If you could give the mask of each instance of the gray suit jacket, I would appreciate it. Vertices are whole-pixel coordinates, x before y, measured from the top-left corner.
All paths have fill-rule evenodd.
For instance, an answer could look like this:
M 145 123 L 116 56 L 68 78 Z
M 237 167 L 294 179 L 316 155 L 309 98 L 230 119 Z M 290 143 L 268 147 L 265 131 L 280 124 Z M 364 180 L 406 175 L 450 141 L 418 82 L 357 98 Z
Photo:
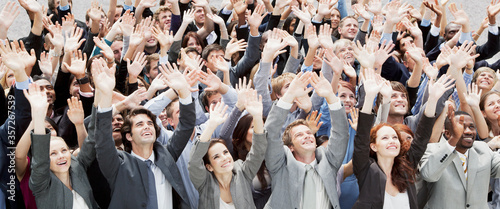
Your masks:
M 112 112 L 108 111 L 103 113 L 98 113 L 96 121 L 97 128 L 96 137 L 96 150 L 97 158 L 101 170 L 110 185 L 112 192 L 111 197 L 110 208 L 118 208 L 123 209 L 128 208 L 133 209 L 146 208 L 148 199 L 148 176 L 146 163 L 126 152 L 117 150 L 112 139 L 112 130 L 111 126 Z M 180 114 L 179 123 L 168 145 L 164 147 L 159 142 L 155 142 L 153 149 L 155 156 L 155 165 L 159 167 L 172 187 L 173 191 L 173 196 L 174 208 L 190 208 L 186 190 L 182 181 L 180 173 L 175 163 L 181 154 L 193 131 L 195 123 L 195 112 L 194 101 L 188 105 L 180 104 Z M 157 198 L 162 198 L 160 193 Z
M 254 132 L 252 146 L 245 161 L 240 160 L 234 161 L 233 175 L 230 186 L 231 196 L 236 209 L 245 208 L 251 209 L 255 208 L 252 193 L 252 181 L 259 169 L 262 163 L 266 149 L 267 142 L 264 134 L 255 134 Z M 204 208 L 219 209 L 220 201 L 221 201 L 220 196 L 219 183 L 215 176 L 206 169 L 202 159 L 204 155 L 208 152 L 210 142 L 201 142 L 197 140 L 191 152 L 191 157 L 189 163 L 189 172 L 191 180 L 199 192 L 200 196 L 199 204 L 199 208 Z
M 500 155 L 492 151 L 486 143 L 479 141 L 475 141 L 472 148 L 469 149 L 468 158 L 467 179 L 465 178 L 464 171 L 462 167 L 462 161 L 460 160 L 456 150 L 450 151 L 446 140 L 442 139 L 439 143 L 435 143 L 429 144 L 425 153 L 420 162 L 420 172 L 423 179 L 428 182 L 429 194 L 429 199 L 425 208 L 439 209 L 443 208 L 463 208 L 488 209 L 487 199 L 490 177 L 500 178 Z
M 31 134 L 32 143 L 32 153 L 30 187 L 35 197 L 37 208 L 42 209 L 67 209 L 73 207 L 73 196 L 72 191 L 61 182 L 50 170 L 50 132 L 44 135 Z M 86 172 L 87 169 L 95 158 L 95 151 L 94 147 L 95 143 L 94 137 L 95 129 L 95 108 L 93 108 L 90 122 L 88 135 L 83 144 L 78 157 L 72 156 L 70 169 L 69 169 L 72 188 L 84 199 L 87 206 L 91 209 L 99 208 L 94 199 L 92 191 Z
M 290 111 L 274 105 L 271 110 L 265 124 L 265 129 L 267 132 L 268 148 L 266 152 L 266 165 L 272 179 L 272 194 L 265 208 L 273 208 L 277 209 L 286 208 L 301 208 L 303 184 L 306 170 L 294 157 L 292 153 L 288 147 L 284 146 L 280 134 L 281 128 Z M 348 141 L 348 124 L 343 104 L 341 109 L 330 112 L 332 123 L 331 135 L 327 147 L 320 147 L 316 149 L 316 159 L 318 163 L 314 168 L 318 173 L 322 180 L 330 202 L 334 209 L 340 208 L 338 197 L 336 180 L 338 171 L 345 155 Z

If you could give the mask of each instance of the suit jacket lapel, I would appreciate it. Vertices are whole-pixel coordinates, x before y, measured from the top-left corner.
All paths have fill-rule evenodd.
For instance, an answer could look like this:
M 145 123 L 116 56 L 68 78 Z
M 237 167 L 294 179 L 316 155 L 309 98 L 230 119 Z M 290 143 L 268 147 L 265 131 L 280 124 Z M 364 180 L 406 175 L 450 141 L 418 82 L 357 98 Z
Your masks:
M 290 191 L 294 191 L 289 193 L 291 193 L 291 195 L 292 201 L 296 203 L 296 206 L 299 207 L 302 199 L 302 194 L 304 181 L 305 173 L 305 169 L 303 166 L 301 169 L 301 164 L 297 162 L 291 155 L 291 159 L 287 159 L 293 161 L 287 163 L 287 164 L 292 166 L 288 166 L 288 167 L 290 175 L 289 182 Z
M 462 165 L 462 162 L 458 156 L 454 158 L 453 161 L 454 164 L 458 175 L 466 191 L 467 187 L 466 181 L 467 183 L 464 172 Z
M 467 167 L 467 175 L 468 173 L 467 182 L 467 188 L 473 188 L 473 186 L 478 168 L 478 166 L 479 160 L 477 152 L 473 149 L 469 149 L 469 153 Z M 469 199 L 469 198 L 472 193 L 473 192 L 467 192 L 467 199 Z
M 149 187 L 148 180 L 149 182 L 148 175 L 148 168 L 146 163 L 141 161 L 140 159 L 136 158 L 136 162 L 138 163 L 139 171 L 141 178 L 144 190 L 145 190 L 145 194 L 149 194 Z

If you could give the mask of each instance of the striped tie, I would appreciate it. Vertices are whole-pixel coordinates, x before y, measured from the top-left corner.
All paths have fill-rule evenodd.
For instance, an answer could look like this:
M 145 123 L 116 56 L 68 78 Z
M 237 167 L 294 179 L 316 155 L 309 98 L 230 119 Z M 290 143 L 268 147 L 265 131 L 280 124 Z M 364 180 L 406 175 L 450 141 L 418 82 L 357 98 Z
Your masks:
M 467 169 L 466 160 L 467 156 L 463 157 L 461 156 L 460 158 L 462 162 L 462 166 L 464 170 L 464 174 L 467 180 Z

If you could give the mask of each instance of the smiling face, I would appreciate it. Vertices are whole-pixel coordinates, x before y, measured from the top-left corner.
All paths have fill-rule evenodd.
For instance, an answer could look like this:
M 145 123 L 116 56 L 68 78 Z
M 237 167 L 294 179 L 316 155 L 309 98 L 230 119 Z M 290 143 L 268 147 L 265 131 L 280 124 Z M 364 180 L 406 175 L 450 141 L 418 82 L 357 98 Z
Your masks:
M 340 85 L 339 84 L 338 96 L 341 102 L 342 101 L 343 103 L 345 108 L 346 114 L 348 114 L 350 113 L 350 109 L 355 106 L 356 101 L 355 94 L 349 89 Z
M 113 130 L 112 134 L 113 138 L 115 141 L 120 140 L 122 140 L 121 129 L 123 125 L 124 122 L 123 117 L 121 114 L 116 114 L 112 119 L 112 130 Z
M 400 151 L 401 144 L 399 140 L 399 137 L 396 131 L 390 126 L 382 126 L 382 127 L 378 129 L 376 136 L 375 142 L 370 143 L 370 147 L 372 151 L 376 153 L 378 158 L 383 157 L 391 157 L 393 158 L 399 155 Z
M 484 100 L 482 113 L 488 122 L 493 123 L 497 122 L 498 116 L 500 113 L 500 95 L 496 93 L 492 93 L 492 94 L 487 95 L 485 99 Z
M 391 96 L 391 103 L 390 108 L 389 115 L 402 116 L 406 115 L 406 114 L 408 111 L 408 101 L 407 96 L 405 93 L 398 91 L 394 90 Z
M 347 17 L 342 23 L 339 27 L 338 30 L 339 33 L 341 38 L 348 39 L 352 41 L 355 37 L 358 31 L 358 22 L 357 20 L 353 18 Z
M 334 29 L 338 28 L 340 21 L 340 12 L 338 11 L 339 10 L 333 9 L 331 15 L 331 28 Z
M 131 141 L 132 145 L 132 147 L 139 146 L 143 146 L 152 145 L 156 140 L 156 134 L 154 125 L 154 121 L 145 114 L 139 114 L 132 117 L 131 118 L 131 132 L 126 134 L 127 141 Z
M 161 12 L 160 13 L 158 16 L 159 22 L 158 22 L 161 29 L 165 29 L 170 30 L 171 21 L 172 13 L 172 12 L 168 10 Z
M 353 47 L 349 44 L 345 44 L 345 45 L 338 48 L 335 52 L 336 56 L 340 58 L 342 60 L 344 60 L 349 63 L 353 66 L 355 59 L 353 53 Z
M 221 143 L 214 143 L 209 149 L 207 153 L 208 155 L 209 161 L 210 163 L 206 165 L 207 170 L 211 171 L 209 172 L 214 172 L 214 174 L 222 174 L 226 173 L 231 172 L 234 166 L 234 162 L 232 157 L 230 153 L 225 145 Z
M 290 147 L 291 151 L 294 152 L 298 153 L 299 155 L 311 152 L 315 152 L 316 148 L 316 140 L 310 128 L 305 125 L 298 125 L 294 127 L 293 127 L 290 132 L 292 139 L 292 144 Z
M 479 88 L 483 90 L 483 92 L 488 91 L 492 89 L 495 83 L 495 75 L 488 71 L 483 71 L 477 76 L 476 80 L 476 84 L 477 84 Z
M 474 122 L 472 118 L 473 117 L 467 116 L 469 115 L 464 115 L 464 125 L 463 123 L 464 128 L 463 133 L 456 145 L 456 150 L 462 153 L 465 153 L 468 149 L 472 147 L 475 139 L 476 137 L 476 130 Z M 460 115 L 456 115 L 455 117 L 457 124 L 460 118 Z
M 55 174 L 68 172 L 71 164 L 71 155 L 70 151 L 68 147 L 62 138 L 56 137 L 52 137 L 50 141 L 50 170 Z

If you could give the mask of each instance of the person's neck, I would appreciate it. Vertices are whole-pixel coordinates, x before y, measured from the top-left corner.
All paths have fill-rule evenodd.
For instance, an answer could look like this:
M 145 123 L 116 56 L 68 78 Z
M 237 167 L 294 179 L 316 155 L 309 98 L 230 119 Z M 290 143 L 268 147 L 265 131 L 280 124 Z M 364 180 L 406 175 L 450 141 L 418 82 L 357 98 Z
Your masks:
M 377 156 L 377 163 L 379 166 L 383 171 L 386 175 L 391 175 L 392 170 L 394 163 L 394 158 L 382 157 L 378 155 Z
M 403 124 L 404 120 L 404 116 L 396 115 L 389 115 L 387 119 L 387 123 L 391 124 L 392 125 L 399 124 Z
M 69 173 L 69 169 L 67 172 L 59 173 L 54 173 L 59 180 L 67 187 L 71 190 L 72 190 L 71 181 Z
M 305 153 L 300 154 L 296 152 L 293 152 L 293 154 L 296 160 L 303 163 L 308 164 L 312 163 L 315 159 L 315 152 L 311 152 Z
M 219 185 L 221 188 L 228 189 L 230 188 L 231 181 L 233 176 L 232 172 L 228 172 L 226 173 L 216 173 L 215 176 L 219 183 Z
M 151 155 L 153 151 L 153 144 L 149 145 L 138 146 L 137 144 L 133 144 L 132 149 L 133 152 L 137 155 L 145 159 L 148 159 Z
M 498 124 L 497 120 L 492 120 L 494 121 L 488 121 L 490 122 L 491 132 L 492 132 L 494 136 L 496 136 L 500 134 L 500 126 Z
M 152 54 L 156 53 L 157 49 L 157 48 L 156 44 L 155 46 L 147 47 L 145 45 L 144 50 L 145 51 L 150 54 Z
M 53 104 L 49 104 L 47 111 L 47 112 L 46 116 L 50 118 L 51 118 L 51 117 L 53 113 L 53 109 L 54 105 Z
M 199 23 L 195 21 L 194 20 L 194 24 L 200 29 L 204 26 L 204 23 Z

